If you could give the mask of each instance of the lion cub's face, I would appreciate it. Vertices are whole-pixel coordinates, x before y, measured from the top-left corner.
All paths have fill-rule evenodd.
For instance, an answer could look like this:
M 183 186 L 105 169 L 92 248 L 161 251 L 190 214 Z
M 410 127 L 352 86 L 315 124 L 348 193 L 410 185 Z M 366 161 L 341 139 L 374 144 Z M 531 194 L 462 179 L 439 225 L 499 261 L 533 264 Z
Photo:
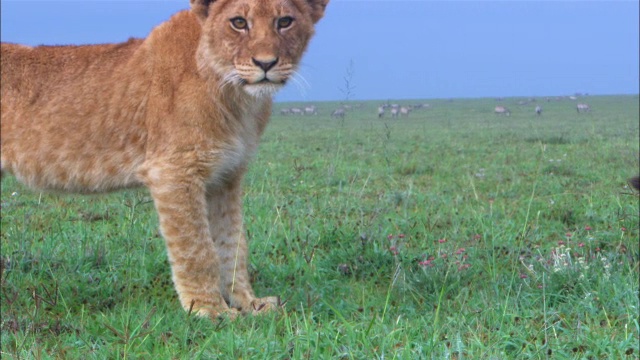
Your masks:
M 221 87 L 230 84 L 240 86 L 248 93 L 255 96 L 268 96 L 280 89 L 294 73 L 299 62 L 314 31 L 314 25 L 322 16 L 328 0 L 218 0 L 213 2 L 204 0 L 191 0 L 194 13 L 199 17 L 202 24 L 203 34 L 198 51 L 198 65 L 201 70 L 211 69 L 222 78 Z

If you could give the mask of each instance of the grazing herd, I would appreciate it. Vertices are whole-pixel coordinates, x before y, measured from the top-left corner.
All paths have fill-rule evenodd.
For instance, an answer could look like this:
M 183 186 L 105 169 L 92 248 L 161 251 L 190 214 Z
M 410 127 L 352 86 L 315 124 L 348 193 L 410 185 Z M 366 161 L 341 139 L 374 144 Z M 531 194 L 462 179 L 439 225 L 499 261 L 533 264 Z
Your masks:
M 431 108 L 430 104 L 424 103 L 409 105 L 402 105 L 395 103 L 386 102 L 376 107 L 378 119 L 388 117 L 392 119 L 405 118 L 409 118 L 412 112 L 417 110 Z M 278 113 L 283 116 L 315 116 L 320 114 L 317 105 L 308 105 L 299 107 L 281 108 Z M 330 117 L 336 119 L 344 119 L 350 111 L 364 107 L 363 103 L 354 103 L 352 104 L 342 104 L 330 112 Z M 494 114 L 504 116 L 510 116 L 512 112 L 509 108 L 503 105 L 498 105 L 494 107 Z M 585 103 L 577 103 L 576 110 L 578 114 L 591 112 L 591 107 Z M 536 104 L 534 111 L 535 115 L 541 116 L 543 112 L 543 108 L 540 104 Z M 531 97 L 530 99 L 517 102 L 518 105 L 527 105 L 537 101 Z M 569 96 L 570 101 L 578 98 L 574 96 Z M 503 101 L 503 98 L 497 98 L 496 101 Z M 547 102 L 551 101 L 552 98 L 547 97 Z M 563 99 L 557 96 L 556 100 Z
M 318 111 L 316 106 L 314 105 L 309 105 L 302 108 L 295 107 L 289 108 L 282 108 L 280 111 L 280 115 L 286 116 L 287 115 L 318 115 Z
M 379 105 L 377 109 L 378 118 L 384 118 L 388 111 L 391 118 L 405 117 L 409 117 L 410 113 L 415 110 L 429 108 L 431 104 L 422 104 L 408 105 L 402 106 L 398 104 L 392 103 L 394 104 L 386 103 Z
M 511 116 L 511 111 L 507 107 L 500 105 L 494 107 L 494 114 L 500 115 Z M 585 103 L 579 103 L 575 106 L 578 113 L 587 113 L 591 111 L 591 109 L 589 105 Z M 542 115 L 543 110 L 542 106 L 538 104 L 534 109 L 535 114 L 539 116 Z M 527 105 L 537 100 L 531 98 L 525 101 L 523 100 L 516 103 L 519 105 Z M 576 96 L 569 96 L 568 99 L 571 100 L 576 100 L 579 98 Z M 496 98 L 496 101 L 503 101 L 503 98 Z M 546 99 L 549 103 L 552 98 L 547 97 Z M 557 97 L 556 100 L 562 100 L 562 97 Z

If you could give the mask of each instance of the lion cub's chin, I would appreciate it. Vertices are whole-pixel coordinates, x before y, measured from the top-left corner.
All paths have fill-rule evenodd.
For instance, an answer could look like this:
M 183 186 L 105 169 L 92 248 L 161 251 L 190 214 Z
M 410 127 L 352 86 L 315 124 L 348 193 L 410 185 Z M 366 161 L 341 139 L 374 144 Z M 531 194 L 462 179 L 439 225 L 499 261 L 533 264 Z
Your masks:
M 244 91 L 250 95 L 257 98 L 272 97 L 276 92 L 280 90 L 283 86 L 282 84 L 266 83 L 261 83 L 257 84 L 247 84 L 243 86 Z

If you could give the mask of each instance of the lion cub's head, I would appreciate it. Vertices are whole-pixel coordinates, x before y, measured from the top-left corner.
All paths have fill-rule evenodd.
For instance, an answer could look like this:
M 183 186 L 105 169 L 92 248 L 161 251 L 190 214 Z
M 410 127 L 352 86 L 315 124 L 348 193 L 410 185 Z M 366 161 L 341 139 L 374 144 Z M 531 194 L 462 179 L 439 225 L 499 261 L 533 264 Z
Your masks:
M 271 95 L 285 84 L 288 79 L 293 75 L 300 60 L 314 31 L 314 24 L 323 16 L 325 8 L 329 0 L 190 0 L 192 11 L 198 18 L 202 26 L 202 33 L 197 56 L 198 65 L 201 71 L 212 71 L 222 78 L 222 86 L 230 84 L 241 87 L 248 93 L 255 96 Z

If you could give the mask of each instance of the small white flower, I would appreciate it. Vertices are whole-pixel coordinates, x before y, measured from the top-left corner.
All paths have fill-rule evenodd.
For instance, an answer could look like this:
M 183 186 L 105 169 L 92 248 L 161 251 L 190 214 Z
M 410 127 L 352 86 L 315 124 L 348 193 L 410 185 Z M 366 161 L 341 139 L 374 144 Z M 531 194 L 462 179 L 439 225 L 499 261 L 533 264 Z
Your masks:
M 18 192 L 14 192 L 10 195 L 14 197 L 19 195 L 19 193 Z

